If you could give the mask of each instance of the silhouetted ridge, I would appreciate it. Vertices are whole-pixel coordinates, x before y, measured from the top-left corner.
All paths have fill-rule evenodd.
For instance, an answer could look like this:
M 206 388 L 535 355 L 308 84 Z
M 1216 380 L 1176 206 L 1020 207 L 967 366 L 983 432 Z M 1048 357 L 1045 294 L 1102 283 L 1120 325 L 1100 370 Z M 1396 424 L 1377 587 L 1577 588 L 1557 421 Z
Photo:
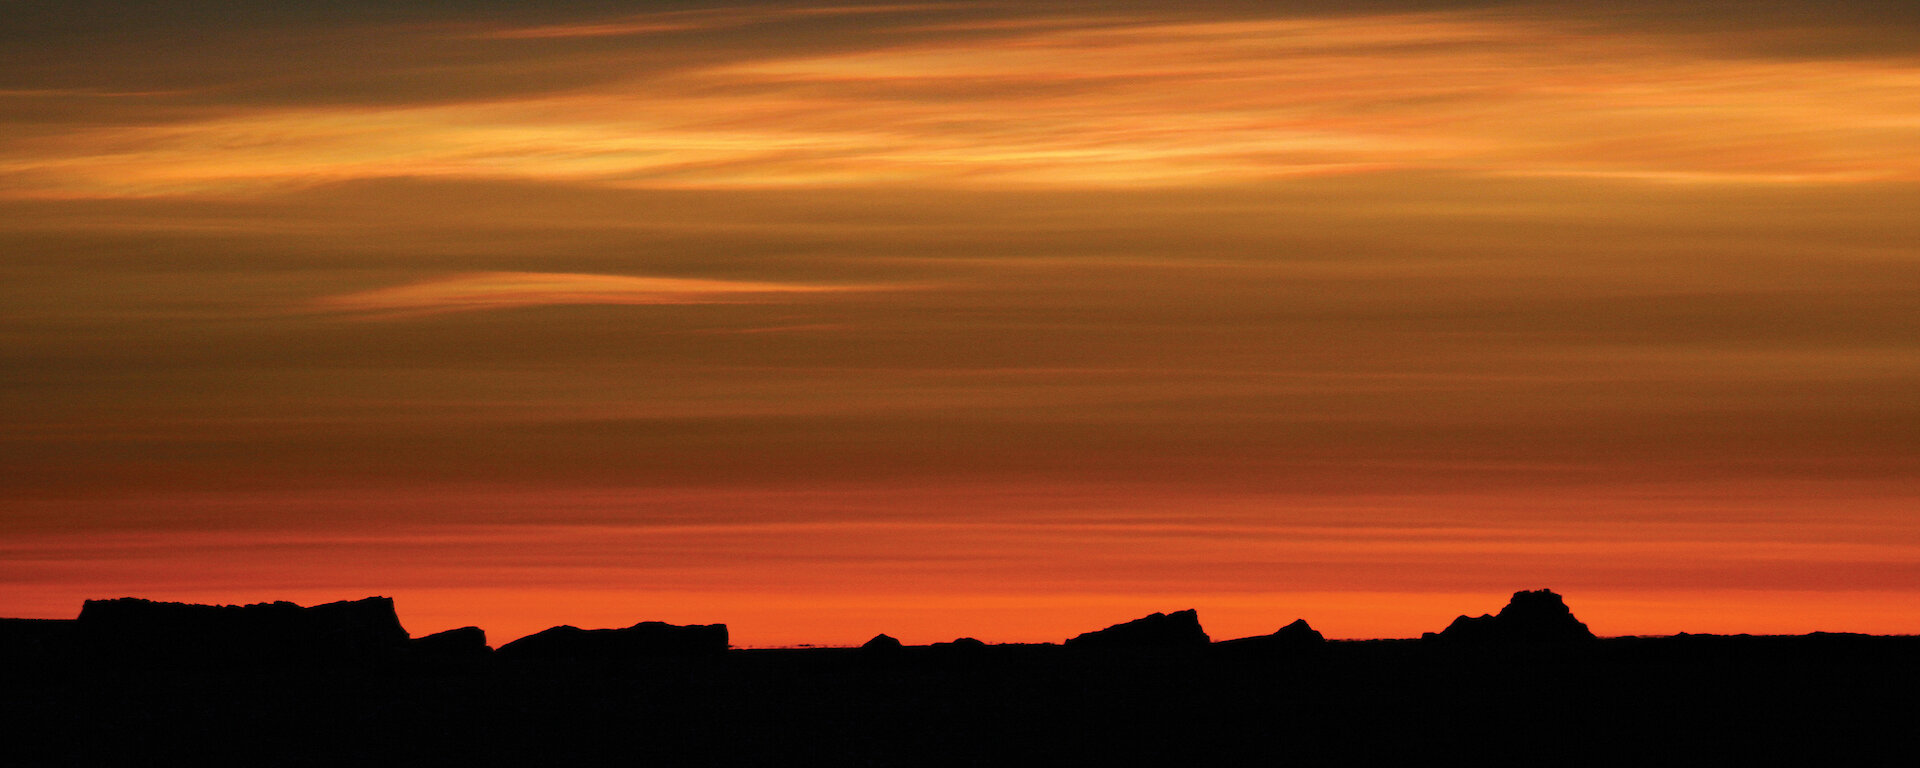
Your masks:
M 376 597 L 304 607 L 285 601 L 237 606 L 160 602 L 131 598 L 86 601 L 75 624 L 83 642 L 110 650 L 122 658 L 149 657 L 224 661 L 253 659 L 358 656 L 404 648 L 410 638 L 399 622 L 391 597 Z
M 1326 641 L 1321 633 L 1314 629 L 1303 619 L 1297 619 L 1276 632 L 1273 637 L 1299 642 L 1319 644 Z
M 1294 650 L 1320 647 L 1326 643 L 1324 636 L 1312 627 L 1303 619 L 1298 619 L 1271 634 L 1223 641 L 1218 645 L 1246 649 L 1279 650 Z
M 1066 641 L 1066 646 L 1078 648 L 1167 648 L 1204 647 L 1211 642 L 1197 619 L 1197 611 L 1190 609 L 1169 614 L 1155 613 L 1142 618 L 1079 635 Z
M 725 652 L 729 646 L 728 631 L 725 624 L 679 626 L 655 621 L 644 621 L 623 629 L 582 629 L 568 625 L 557 626 L 503 645 L 497 652 L 509 658 L 536 659 L 610 659 L 651 656 L 688 656 L 715 655 Z
M 1801 636 L 1698 635 L 1598 638 L 1578 643 L 1459 643 L 1399 639 L 1324 642 L 1302 621 L 1270 634 L 1205 646 L 1193 612 L 1150 617 L 1082 637 L 1123 643 L 1118 650 L 1085 650 L 1053 644 L 936 644 L 871 653 L 845 648 L 728 649 L 724 655 L 637 657 L 615 640 L 704 629 L 642 623 L 636 631 L 559 628 L 515 643 L 506 656 L 549 653 L 556 662 L 458 655 L 484 648 L 484 634 L 470 627 L 440 633 L 341 664 L 280 655 L 240 664 L 124 663 L 126 647 L 83 642 L 79 620 L 0 620 L 0 710 L 8 727 L 4 765 L 408 764 L 911 765 L 1168 765 L 1423 764 L 1448 753 L 1476 764 L 1596 763 L 1625 765 L 1702 755 L 1757 762 L 1867 763 L 1902 753 L 1920 716 L 1920 637 L 1817 633 Z M 162 625 L 148 613 L 196 626 L 286 610 L 151 605 L 89 607 L 89 626 L 119 626 L 140 643 L 154 638 L 126 628 Z M 1544 592 L 1522 594 L 1506 612 L 1463 622 L 1467 632 L 1498 632 L 1513 626 L 1578 627 L 1563 602 Z M 613 660 L 582 660 L 582 643 L 597 643 Z
M 1515 643 L 1569 642 L 1595 639 L 1585 624 L 1576 619 L 1560 595 L 1546 589 L 1516 592 L 1505 607 L 1496 615 L 1483 615 L 1478 617 L 1460 616 L 1439 634 L 1427 633 L 1422 638 L 1465 643 Z
M 861 646 L 861 650 L 870 653 L 881 653 L 897 651 L 903 647 L 901 641 L 883 633 L 875 636 Z
M 412 640 L 413 649 L 431 656 L 452 658 L 485 656 L 493 650 L 486 643 L 484 630 L 476 627 L 469 626 L 440 632 Z

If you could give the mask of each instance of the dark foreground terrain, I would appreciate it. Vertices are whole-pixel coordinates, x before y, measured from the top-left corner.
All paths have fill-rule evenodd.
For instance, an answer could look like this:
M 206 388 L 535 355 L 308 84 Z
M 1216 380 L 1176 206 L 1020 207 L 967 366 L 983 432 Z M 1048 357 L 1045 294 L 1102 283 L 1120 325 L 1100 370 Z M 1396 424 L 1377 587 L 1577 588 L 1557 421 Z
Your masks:
M 9 765 L 250 764 L 1041 765 L 1418 762 L 1440 764 L 1720 764 L 1730 759 L 1847 761 L 1882 754 L 1903 765 L 1920 745 L 1920 638 L 1829 635 L 1788 637 L 1692 636 L 1547 641 L 1438 634 L 1422 640 L 1319 642 L 1317 634 L 1225 643 L 1170 641 L 1167 634 L 1114 635 L 1060 645 L 900 647 L 877 641 L 862 649 L 743 650 L 650 652 L 608 645 L 621 631 L 559 633 L 598 642 L 526 652 L 449 642 L 349 652 L 307 646 L 284 653 L 193 653 L 193 636 L 88 641 L 62 622 L 6 621 L 7 663 L 0 675 L 0 719 L 9 734 L 0 763 Z

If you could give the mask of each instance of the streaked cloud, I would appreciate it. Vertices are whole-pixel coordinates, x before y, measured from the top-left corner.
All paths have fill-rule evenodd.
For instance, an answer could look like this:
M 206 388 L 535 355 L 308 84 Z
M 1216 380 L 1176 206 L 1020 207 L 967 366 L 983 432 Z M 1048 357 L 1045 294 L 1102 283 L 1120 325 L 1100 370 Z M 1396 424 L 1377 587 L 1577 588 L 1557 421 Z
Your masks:
M 490 310 L 549 305 L 668 305 L 772 302 L 783 297 L 873 289 L 869 287 L 806 285 L 784 283 L 590 274 L 525 272 L 490 272 L 453 275 L 390 287 L 323 297 L 312 302 L 312 309 L 379 314 L 385 316 Z
M 1920 159 L 1904 150 L 1920 140 L 1920 65 L 1906 58 L 1824 59 L 1742 58 L 1695 46 L 1687 35 L 1652 36 L 1548 17 L 1459 12 L 1196 20 L 1190 16 L 1011 17 L 1005 29 L 851 37 L 828 52 L 760 42 L 720 58 L 666 67 L 647 49 L 586 45 L 540 67 L 554 86 L 458 100 L 327 106 L 234 103 L 173 114 L 166 120 L 35 133 L 0 143 L 0 189 L 15 195 L 147 195 L 220 192 L 387 176 L 531 179 L 659 188 L 780 188 L 863 185 L 1118 187 L 1231 184 L 1308 175 L 1417 171 L 1631 180 L 1654 183 L 1826 184 L 1920 179 Z M 710 9 L 556 26 L 511 27 L 489 34 L 571 41 L 794 16 L 883 16 L 895 24 L 946 17 L 919 5 L 832 9 Z M 421 76 L 484 81 L 488 72 L 456 66 Z M 390 30 L 375 45 L 399 47 L 418 43 Z
M 584 37 L 600 37 L 642 35 L 704 28 L 701 24 L 691 21 L 671 21 L 648 17 L 640 17 L 634 19 L 572 24 L 495 29 L 479 35 L 494 39 L 546 39 Z
M 0 547 L 0 615 L 112 593 L 244 601 L 400 591 L 443 603 L 402 609 L 496 629 L 572 621 L 631 624 L 634 603 L 741 626 L 742 637 L 815 642 L 854 625 L 1042 640 L 1178 603 L 1252 633 L 1302 614 L 1338 634 L 1412 634 L 1525 585 L 1562 588 L 1607 631 L 1910 630 L 1918 529 L 1920 286 L 1920 15 L 1910 3 L 1492 2 L 1393 0 L 1186 3 L 674 4 L 645 15 L 589 3 L 291 4 L 87 2 L 21 9 L 0 34 Z M 1743 589 L 1739 619 L 1699 626 L 1686 611 Z
M 953 9 L 966 6 L 954 3 L 923 3 L 919 4 L 881 4 L 826 6 L 792 6 L 760 5 L 654 12 L 601 20 L 526 26 L 502 26 L 479 33 L 480 37 L 508 40 L 526 40 L 631 36 L 695 30 L 710 30 L 817 17 L 886 15 Z

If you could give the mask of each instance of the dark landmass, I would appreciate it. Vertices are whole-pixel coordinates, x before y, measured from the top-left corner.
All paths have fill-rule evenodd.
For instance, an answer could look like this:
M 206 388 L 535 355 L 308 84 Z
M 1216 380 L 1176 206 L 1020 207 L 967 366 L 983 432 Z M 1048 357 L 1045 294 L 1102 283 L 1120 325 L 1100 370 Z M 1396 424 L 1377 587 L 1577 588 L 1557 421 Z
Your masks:
M 218 606 L 160 602 L 131 598 L 86 601 L 75 623 L 76 639 L 85 653 L 159 663 L 295 662 L 354 659 L 409 645 L 409 636 L 402 626 L 390 598 L 374 597 L 303 607 L 286 601 L 238 606 Z
M 1079 635 L 1065 641 L 1066 647 L 1085 650 L 1167 650 L 1204 648 L 1212 641 L 1201 627 L 1195 610 L 1185 610 L 1171 614 L 1155 613 L 1142 618 Z
M 1269 635 L 1258 636 L 1221 641 L 1215 645 L 1223 649 L 1235 649 L 1251 652 L 1310 652 L 1324 645 L 1327 641 L 1321 633 L 1314 629 L 1303 619 L 1298 619 Z
M 726 625 L 679 626 L 653 621 L 644 621 L 627 628 L 585 630 L 570 626 L 558 626 L 506 644 L 497 651 L 502 657 L 512 659 L 591 659 L 614 660 L 655 656 L 692 656 L 721 654 L 729 650 L 728 633 Z
M 192 606 L 135 600 L 89 601 L 77 620 L 0 619 L 0 717 L 11 736 L 0 744 L 7 765 L 257 764 L 272 765 L 406 764 L 905 765 L 1088 765 L 1425 762 L 1483 764 L 1718 763 L 1736 759 L 1841 761 L 1886 750 L 1909 755 L 1920 730 L 1920 638 L 1843 634 L 1594 638 L 1555 593 L 1520 592 L 1500 614 L 1462 619 L 1419 640 L 1328 641 L 1301 620 L 1268 635 L 1209 643 L 1194 611 L 1155 614 L 1054 644 L 990 645 L 971 638 L 910 647 L 882 634 L 860 648 L 728 650 L 724 625 L 680 627 L 650 621 L 608 631 L 557 627 L 490 650 L 476 627 L 409 639 L 385 597 L 323 605 Z
M 899 640 L 883 633 L 875 636 L 861 646 L 861 650 L 869 655 L 880 654 L 891 654 L 901 651 L 904 646 Z
M 1575 618 L 1561 596 L 1548 590 L 1518 591 L 1498 614 L 1475 617 L 1461 615 L 1440 633 L 1425 633 L 1423 639 L 1472 644 L 1560 643 L 1589 641 L 1596 638 L 1586 625 Z

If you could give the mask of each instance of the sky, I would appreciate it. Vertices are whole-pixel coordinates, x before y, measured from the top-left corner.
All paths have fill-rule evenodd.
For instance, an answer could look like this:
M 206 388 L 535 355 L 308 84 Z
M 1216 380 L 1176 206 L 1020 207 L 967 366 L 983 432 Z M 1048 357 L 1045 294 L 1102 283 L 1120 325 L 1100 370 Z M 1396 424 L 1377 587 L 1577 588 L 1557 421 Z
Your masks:
M 736 645 L 856 644 L 882 631 L 908 641 L 1048 642 L 1152 612 L 1195 608 L 1216 639 L 1268 633 L 1299 617 L 1334 638 L 1409 637 L 1500 606 L 1513 590 L 1554 588 L 1598 634 L 1920 632 L 1920 9 L 1903 2 L 506 3 L 444 0 L 431 3 L 1 2 L 0 51 L 0 616 L 71 617 L 85 598 L 314 603 L 389 594 L 413 634 L 479 624 L 496 644 L 557 624 L 729 623 Z

